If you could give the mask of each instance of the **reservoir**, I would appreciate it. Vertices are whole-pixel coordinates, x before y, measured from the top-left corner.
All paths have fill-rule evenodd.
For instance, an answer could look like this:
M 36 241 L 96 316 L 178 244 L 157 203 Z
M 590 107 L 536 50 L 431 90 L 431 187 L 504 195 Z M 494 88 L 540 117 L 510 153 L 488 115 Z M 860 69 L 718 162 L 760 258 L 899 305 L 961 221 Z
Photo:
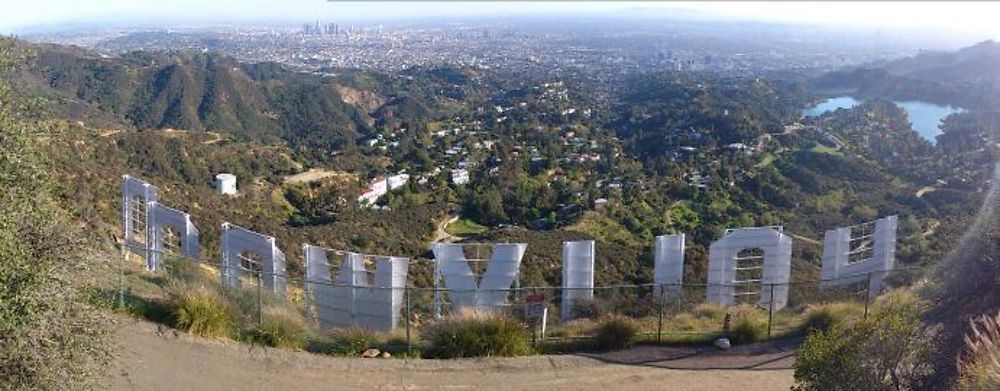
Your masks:
M 966 111 L 960 107 L 946 106 L 920 101 L 894 101 L 893 103 L 903 108 L 906 112 L 914 130 L 918 132 L 921 136 L 933 144 L 936 136 L 942 133 L 939 127 L 941 120 L 954 113 L 960 113 Z M 850 96 L 841 96 L 839 97 L 831 98 L 817 105 L 803 111 L 804 116 L 809 117 L 819 116 L 827 112 L 834 111 L 841 108 L 851 108 L 862 102 Z

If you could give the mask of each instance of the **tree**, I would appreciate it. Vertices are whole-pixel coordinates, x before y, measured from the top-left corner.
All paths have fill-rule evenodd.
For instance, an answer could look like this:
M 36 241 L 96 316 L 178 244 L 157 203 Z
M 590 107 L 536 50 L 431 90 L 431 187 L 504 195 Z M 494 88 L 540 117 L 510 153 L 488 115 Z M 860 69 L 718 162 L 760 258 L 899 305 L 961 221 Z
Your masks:
M 498 190 L 494 189 L 489 189 L 482 193 L 478 193 L 470 200 L 469 207 L 465 211 L 473 214 L 473 218 L 479 222 L 492 225 L 503 223 L 508 221 L 508 217 L 504 210 L 503 198 Z
M 109 328 L 100 311 L 88 304 L 83 288 L 69 278 L 81 275 L 80 251 L 69 224 L 54 199 L 44 155 L 39 152 L 38 140 L 43 133 L 21 122 L 17 114 L 22 108 L 11 105 L 9 87 L 0 82 L 0 207 L 0 389 L 73 389 L 85 387 L 99 379 L 110 356 L 106 339 Z M 0 40 L 0 74 L 9 71 L 14 60 L 15 46 L 9 41 Z

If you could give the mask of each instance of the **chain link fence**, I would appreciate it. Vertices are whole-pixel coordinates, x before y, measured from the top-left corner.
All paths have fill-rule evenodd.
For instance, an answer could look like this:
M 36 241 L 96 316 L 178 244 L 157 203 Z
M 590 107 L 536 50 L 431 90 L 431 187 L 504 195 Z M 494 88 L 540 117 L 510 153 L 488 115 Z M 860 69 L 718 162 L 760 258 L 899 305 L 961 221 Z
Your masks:
M 737 292 L 772 292 L 779 287 L 788 286 L 787 306 L 776 308 L 768 302 L 757 304 L 758 295 L 736 295 L 737 306 L 726 308 L 706 302 L 707 283 L 687 283 L 676 285 L 646 284 L 620 284 L 594 287 L 591 299 L 575 301 L 568 319 L 561 319 L 564 288 L 547 286 L 519 286 L 497 291 L 506 297 L 503 305 L 492 309 L 522 321 L 532 329 L 530 336 L 534 344 L 567 345 L 593 340 L 600 321 L 611 316 L 627 317 L 638 324 L 638 342 L 681 344 L 708 342 L 719 336 L 730 334 L 737 323 L 750 323 L 758 339 L 786 336 L 802 332 L 808 319 L 810 308 L 832 303 L 850 306 L 861 316 L 865 316 L 877 293 L 867 290 L 873 274 L 845 277 L 843 285 L 821 288 L 821 280 L 798 280 L 783 284 L 741 283 Z M 222 283 L 222 268 L 218 262 L 192 259 L 180 254 L 174 246 L 163 246 L 161 267 L 155 272 L 145 271 L 146 260 L 153 250 L 135 244 L 123 247 L 119 270 L 120 283 L 116 296 L 118 305 L 151 320 L 168 323 L 172 314 L 169 304 L 173 297 L 191 289 L 210 289 L 232 302 L 240 324 L 260 327 L 269 312 L 277 308 L 294 312 L 303 318 L 312 332 L 322 334 L 330 330 L 320 330 L 315 301 L 307 298 L 310 284 L 370 290 L 384 290 L 393 288 L 360 287 L 319 281 L 307 281 L 302 277 L 284 276 L 287 286 L 286 295 L 278 295 L 265 289 L 264 279 L 270 276 L 252 258 L 242 259 L 236 267 L 241 269 L 240 287 L 229 287 Z M 399 320 L 391 334 L 397 335 L 396 342 L 409 350 L 422 343 L 419 337 L 421 327 L 458 310 L 452 303 L 450 295 L 462 292 L 443 286 L 420 286 L 414 282 L 412 276 L 403 291 Z M 889 275 L 905 279 L 917 272 L 917 268 L 898 268 Z M 431 259 L 413 259 L 410 264 L 433 263 Z

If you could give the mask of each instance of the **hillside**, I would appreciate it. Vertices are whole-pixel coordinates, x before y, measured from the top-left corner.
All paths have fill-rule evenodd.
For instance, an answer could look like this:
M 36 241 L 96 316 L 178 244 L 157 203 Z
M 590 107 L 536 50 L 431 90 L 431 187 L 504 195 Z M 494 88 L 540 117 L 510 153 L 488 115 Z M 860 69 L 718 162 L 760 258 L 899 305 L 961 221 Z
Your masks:
M 327 198 L 313 198 L 323 189 L 334 192 L 333 201 L 339 196 L 354 197 L 360 184 L 331 177 L 305 184 L 285 183 L 284 177 L 301 169 L 288 148 L 228 140 L 207 143 L 200 133 L 153 131 L 124 131 L 110 134 L 64 122 L 45 122 L 44 126 L 52 138 L 46 149 L 56 170 L 57 190 L 72 213 L 89 227 L 89 236 L 99 248 L 111 248 L 119 234 L 120 207 L 119 203 L 121 174 L 126 173 L 145 179 L 158 186 L 160 199 L 168 205 L 191 213 L 201 233 L 203 253 L 207 260 L 216 256 L 220 225 L 227 221 L 275 236 L 290 259 L 289 271 L 297 276 L 301 271 L 300 245 L 305 242 L 339 248 L 414 256 L 426 252 L 425 241 L 434 229 L 434 221 L 444 214 L 444 204 L 428 203 L 390 212 L 378 212 L 360 208 L 355 204 L 338 204 Z M 216 172 L 230 172 L 238 175 L 240 195 L 234 197 L 222 197 L 215 193 L 211 180 Z M 321 202 L 336 208 L 324 210 L 324 224 L 305 225 L 296 224 L 297 216 L 310 213 L 311 205 Z
M 525 284 L 558 285 L 559 241 L 596 238 L 602 283 L 646 283 L 652 279 L 650 246 L 655 235 L 677 232 L 689 234 L 687 275 L 690 282 L 704 281 L 708 247 L 727 227 L 783 225 L 790 233 L 817 241 L 825 230 L 892 214 L 902 215 L 899 257 L 905 265 L 933 263 L 968 219 L 981 198 L 989 152 L 972 140 L 997 131 L 978 122 L 953 120 L 939 149 L 917 137 L 897 107 L 879 101 L 815 118 L 801 119 L 800 110 L 810 92 L 797 83 L 759 78 L 721 78 L 706 74 L 667 72 L 636 75 L 609 93 L 574 77 L 558 81 L 515 78 L 482 70 L 449 68 L 409 69 L 393 75 L 327 68 L 323 74 L 297 73 L 273 63 L 243 64 L 218 54 L 137 52 L 107 59 L 72 47 L 35 46 L 29 69 L 16 75 L 21 94 L 47 96 L 44 106 L 56 132 L 51 147 L 64 182 L 77 184 L 64 190 L 79 216 L 108 238 L 117 225 L 117 179 L 126 172 L 160 185 L 168 204 L 194 213 L 205 238 L 215 237 L 218 225 L 227 220 L 279 237 L 291 259 L 298 259 L 298 244 L 307 241 L 346 249 L 423 257 L 434 226 L 451 211 L 491 229 L 468 240 L 526 241 L 531 247 L 525 262 Z M 406 172 L 415 180 L 378 200 L 392 212 L 361 208 L 352 201 L 374 177 Z M 796 279 L 815 279 L 821 249 L 805 241 L 795 247 Z M 217 172 L 232 172 L 240 178 L 241 199 L 236 203 L 213 195 L 210 178 Z M 283 177 L 312 169 L 345 172 L 356 182 L 331 177 L 308 183 L 286 183 Z M 450 172 L 461 166 L 469 170 L 469 184 L 451 184 Z M 206 254 L 213 257 L 214 241 L 206 240 Z M 602 198 L 608 203 L 599 213 L 593 205 Z
M 919 100 L 965 107 L 987 109 L 1000 103 L 1000 67 L 995 66 L 1000 59 L 1000 44 L 991 40 L 953 52 L 925 52 L 912 57 L 833 72 L 813 80 L 812 85 L 817 89 L 842 92 L 849 91 L 861 97 L 878 97 L 897 100 Z
M 229 57 L 211 53 L 169 53 L 135 52 L 118 57 L 98 56 L 73 47 L 22 44 L 33 53 L 29 64 L 14 77 L 23 97 L 41 96 L 46 98 L 49 117 L 83 122 L 96 127 L 129 126 L 139 130 L 158 129 L 175 129 L 218 132 L 238 139 L 274 143 L 279 142 L 311 149 L 315 155 L 354 147 L 361 138 L 372 135 L 375 126 L 391 128 L 428 121 L 437 114 L 423 102 L 433 97 L 416 87 L 385 91 L 397 83 L 379 76 L 352 72 L 319 74 L 295 72 L 275 64 L 242 64 Z

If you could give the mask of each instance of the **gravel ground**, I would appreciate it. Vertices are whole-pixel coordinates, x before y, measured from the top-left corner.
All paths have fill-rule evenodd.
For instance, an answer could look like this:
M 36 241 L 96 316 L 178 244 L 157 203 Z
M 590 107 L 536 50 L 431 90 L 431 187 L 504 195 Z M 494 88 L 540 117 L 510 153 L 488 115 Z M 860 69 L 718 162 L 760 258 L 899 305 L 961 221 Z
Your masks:
M 454 360 L 425 360 L 336 358 L 295 351 L 256 347 L 229 341 L 213 341 L 189 336 L 151 323 L 130 319 L 123 322 L 116 333 L 120 354 L 109 380 L 112 389 L 145 390 L 221 390 L 236 389 L 267 390 L 338 389 L 467 390 L 512 390 L 535 389 L 553 390 L 628 389 L 714 390 L 738 388 L 742 391 L 765 390 L 787 390 L 791 386 L 794 340 L 736 348 L 726 354 L 710 348 L 641 347 L 629 350 L 588 356 L 574 355 Z

